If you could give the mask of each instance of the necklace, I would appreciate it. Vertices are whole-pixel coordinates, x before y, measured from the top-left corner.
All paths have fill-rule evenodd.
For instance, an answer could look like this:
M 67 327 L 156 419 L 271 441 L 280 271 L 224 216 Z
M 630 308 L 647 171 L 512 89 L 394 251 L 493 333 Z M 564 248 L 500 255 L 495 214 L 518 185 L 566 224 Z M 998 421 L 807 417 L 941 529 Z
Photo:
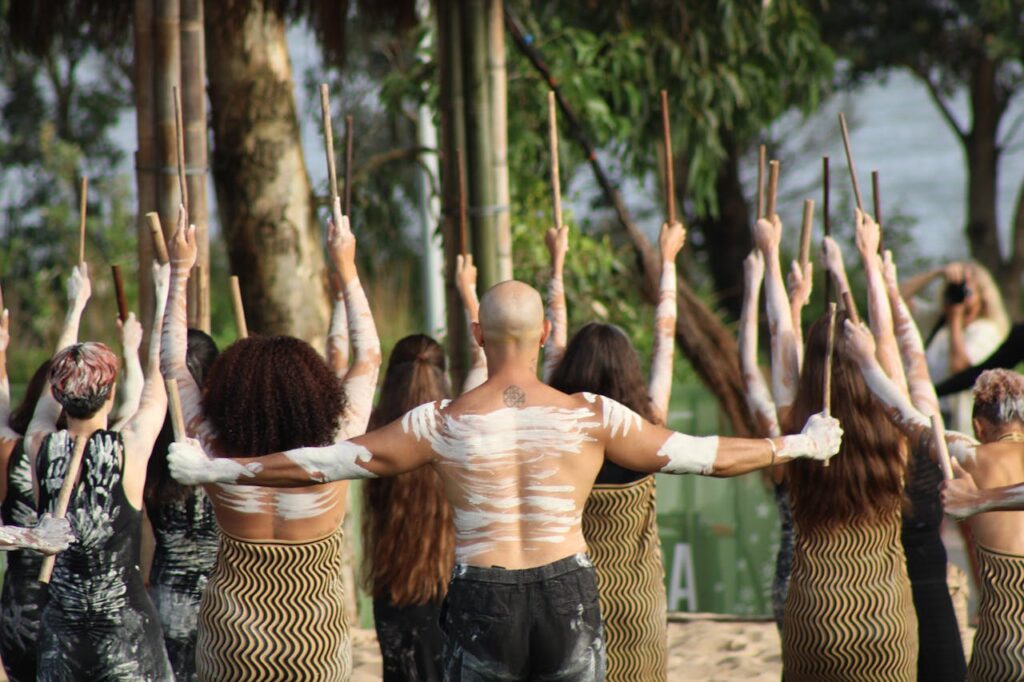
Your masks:
M 1002 435 L 997 439 L 998 441 L 1017 442 L 1024 442 L 1024 433 L 1017 431 L 1012 431 Z

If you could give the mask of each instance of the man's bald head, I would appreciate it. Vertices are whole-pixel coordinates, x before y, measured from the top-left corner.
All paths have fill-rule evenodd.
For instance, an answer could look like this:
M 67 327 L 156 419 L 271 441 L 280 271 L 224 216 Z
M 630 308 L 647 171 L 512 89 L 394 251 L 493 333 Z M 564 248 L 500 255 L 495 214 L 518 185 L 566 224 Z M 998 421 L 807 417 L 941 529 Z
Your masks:
M 479 324 L 486 344 L 496 344 L 511 343 L 523 345 L 538 345 L 544 330 L 544 310 L 541 296 L 534 288 L 520 281 L 508 280 L 491 287 L 482 297 L 479 312 Z

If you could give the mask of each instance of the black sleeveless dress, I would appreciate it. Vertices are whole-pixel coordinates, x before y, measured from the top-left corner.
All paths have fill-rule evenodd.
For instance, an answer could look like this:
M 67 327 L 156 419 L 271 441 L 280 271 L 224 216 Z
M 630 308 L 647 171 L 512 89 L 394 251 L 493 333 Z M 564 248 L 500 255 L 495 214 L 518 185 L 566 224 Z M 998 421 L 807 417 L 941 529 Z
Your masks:
M 910 506 L 903 514 L 901 535 L 918 623 L 919 637 L 918 682 L 961 681 L 966 677 L 967 667 L 958 625 L 947 584 L 947 555 L 940 533 L 943 512 L 938 490 L 943 477 L 940 468 L 929 458 L 930 440 L 923 437 L 916 447 L 912 447 L 906 491 Z
M 201 487 L 190 488 L 185 499 L 172 500 L 158 505 L 147 505 L 147 511 L 154 533 L 155 547 L 150 579 L 150 593 L 160 619 L 168 656 L 177 682 L 190 682 L 196 679 L 196 653 L 197 617 L 202 595 L 216 560 L 219 535 L 212 504 Z
M 0 652 L 7 675 L 12 682 L 30 682 L 36 679 L 37 642 L 39 634 L 40 618 L 45 595 L 45 586 L 37 580 L 43 558 L 41 554 L 28 550 L 6 551 L 7 565 L 3 580 L 0 614 Z M 0 516 L 4 524 L 26 527 L 35 525 L 37 521 L 29 458 L 24 450 L 24 440 L 19 440 L 10 455 L 7 470 L 7 493 L 0 508 Z
M 141 511 L 129 503 L 123 490 L 123 443 L 119 433 L 99 430 L 91 436 L 83 457 L 80 479 L 72 495 L 67 516 L 77 541 L 57 556 L 43 613 L 39 644 L 38 680 L 173 680 L 156 611 L 145 589 L 139 568 Z M 66 430 L 47 436 L 37 457 L 37 472 L 40 485 L 40 510 L 49 511 L 55 508 L 74 442 Z

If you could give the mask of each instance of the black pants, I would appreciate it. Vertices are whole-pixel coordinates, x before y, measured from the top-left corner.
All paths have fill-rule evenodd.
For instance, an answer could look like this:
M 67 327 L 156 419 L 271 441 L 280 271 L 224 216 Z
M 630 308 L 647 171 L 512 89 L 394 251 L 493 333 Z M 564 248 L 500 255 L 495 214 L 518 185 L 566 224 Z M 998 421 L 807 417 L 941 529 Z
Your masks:
M 446 682 L 523 681 L 604 682 L 605 656 L 595 571 L 586 555 L 578 554 L 537 568 L 513 570 L 456 565 L 442 616 L 442 625 L 447 637 L 445 644 L 445 678 Z
M 373 607 L 375 626 L 382 657 L 384 682 L 440 682 L 442 678 L 443 635 L 439 624 L 441 608 L 440 602 L 395 607 L 388 598 L 374 598 Z

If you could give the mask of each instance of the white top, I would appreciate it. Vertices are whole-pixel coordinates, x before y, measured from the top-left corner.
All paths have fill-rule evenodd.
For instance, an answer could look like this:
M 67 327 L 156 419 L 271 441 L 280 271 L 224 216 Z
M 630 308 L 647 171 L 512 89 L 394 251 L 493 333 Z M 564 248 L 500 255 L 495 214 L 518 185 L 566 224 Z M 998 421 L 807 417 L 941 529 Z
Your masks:
M 990 319 L 980 318 L 973 321 L 965 327 L 963 334 L 966 353 L 971 365 L 980 363 L 992 354 L 1003 341 L 1003 336 L 998 325 Z M 926 350 L 926 358 L 931 379 L 936 384 L 953 375 L 950 366 L 951 340 L 948 326 L 943 326 L 935 335 Z M 946 427 L 970 434 L 972 432 L 971 415 L 973 404 L 970 392 L 966 390 L 943 399 L 940 403 L 944 412 L 951 414 Z

